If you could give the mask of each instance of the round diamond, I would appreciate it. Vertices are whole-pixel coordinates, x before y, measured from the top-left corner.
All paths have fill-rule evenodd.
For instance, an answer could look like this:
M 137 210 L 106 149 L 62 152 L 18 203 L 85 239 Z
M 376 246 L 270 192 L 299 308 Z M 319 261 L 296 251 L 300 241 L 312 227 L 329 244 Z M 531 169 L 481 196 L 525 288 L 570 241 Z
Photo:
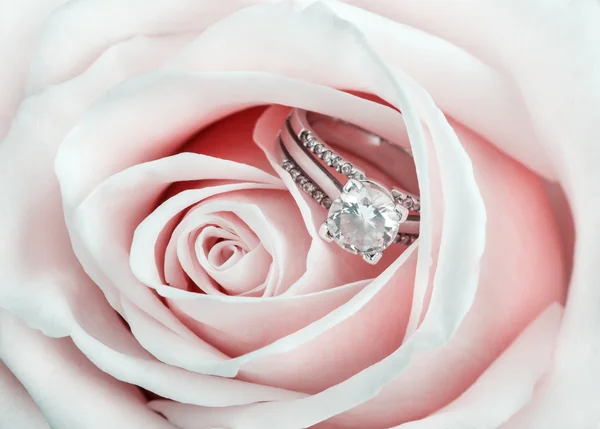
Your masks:
M 319 190 L 315 190 L 312 195 L 312 196 L 317 202 L 321 202 L 321 200 L 325 197 L 324 193 Z
M 343 164 L 341 168 L 341 172 L 346 175 L 348 175 L 352 173 L 353 168 L 352 164 L 347 162 L 348 163 Z
M 305 142 L 311 138 L 310 132 L 306 130 L 302 130 L 299 136 L 301 140 Z
M 285 171 L 289 172 L 290 170 L 294 168 L 294 164 L 290 161 L 289 160 L 285 160 L 282 165 L 282 167 Z
M 330 206 L 327 221 L 327 227 L 337 244 L 347 250 L 361 254 L 370 254 L 380 252 L 389 246 L 394 240 L 397 235 L 401 220 L 401 215 L 397 210 L 392 196 L 381 186 L 369 181 L 351 181 L 349 186 L 345 186 L 344 191 Z
M 317 140 L 313 137 L 311 136 L 306 140 L 304 144 L 305 146 L 306 147 L 310 149 L 317 143 Z
M 340 156 L 336 156 L 327 164 L 334 168 L 336 168 L 337 171 L 341 172 L 341 164 L 343 160 L 342 159 Z
M 312 195 L 312 193 L 315 189 L 315 186 L 311 183 L 307 181 L 307 182 L 302 185 L 302 189 L 306 192 Z

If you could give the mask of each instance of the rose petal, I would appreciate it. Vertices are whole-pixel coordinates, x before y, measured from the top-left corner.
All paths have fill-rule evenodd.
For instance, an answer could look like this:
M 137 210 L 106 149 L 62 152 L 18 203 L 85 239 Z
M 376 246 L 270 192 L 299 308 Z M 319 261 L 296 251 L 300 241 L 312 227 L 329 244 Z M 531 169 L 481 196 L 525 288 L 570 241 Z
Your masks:
M 552 355 L 562 316 L 562 309 L 559 305 L 553 304 L 535 319 L 464 394 L 447 406 L 432 415 L 421 420 L 401 425 L 397 429 L 444 429 L 450 427 L 498 427 L 531 399 L 538 381 L 550 368 L 552 361 Z
M 359 427 L 369 422 L 376 426 L 388 427 L 394 424 L 420 419 L 442 407 L 471 385 L 485 368 L 489 366 L 512 340 L 553 301 L 563 301 L 565 288 L 563 267 L 561 263 L 559 235 L 544 190 L 544 183 L 528 169 L 506 156 L 459 124 L 452 124 L 472 160 L 475 174 L 488 214 L 486 249 L 481 262 L 480 284 L 472 307 L 452 339 L 440 350 L 417 353 L 407 370 L 382 390 L 376 398 L 333 419 L 332 424 L 348 427 Z M 506 265 L 515 269 L 505 270 Z
M 600 370 L 596 351 L 599 347 L 597 331 L 599 291 L 595 284 L 600 275 L 597 258 L 600 252 L 598 230 L 598 192 L 594 184 L 598 182 L 598 156 L 597 143 L 600 139 L 598 123 L 600 62 L 595 52 L 600 39 L 597 23 L 600 18 L 600 9 L 595 1 L 546 3 L 542 1 L 524 2 L 512 1 L 505 4 L 467 4 L 459 0 L 444 3 L 441 10 L 438 2 L 419 1 L 418 8 L 405 2 L 395 2 L 392 10 L 387 2 L 368 2 L 369 7 L 384 7 L 396 19 L 443 37 L 469 51 L 511 78 L 524 101 L 542 148 L 552 164 L 554 174 L 565 189 L 572 210 L 577 235 L 574 264 L 563 328 L 557 346 L 555 368 L 542 385 L 533 403 L 515 420 L 515 427 L 561 428 L 574 425 L 589 426 L 600 420 L 597 389 L 600 378 Z M 533 160 L 515 153 L 515 157 L 528 166 L 535 164 Z M 456 17 L 459 10 L 461 23 L 465 20 L 478 25 L 460 25 Z M 434 4 L 438 13 L 429 13 Z M 507 25 L 515 31 L 506 33 Z
M 137 388 L 120 382 L 100 371 L 77 350 L 69 339 L 52 339 L 28 328 L 11 316 L 3 312 L 0 316 L 1 335 L 0 354 L 2 360 L 25 387 L 43 413 L 51 427 L 70 428 L 99 428 L 124 426 L 129 427 L 144 427 L 160 429 L 173 429 L 172 425 L 146 407 L 146 400 Z
M 535 171 L 549 178 L 556 178 L 556 172 L 553 164 L 531 123 L 528 110 L 511 78 L 497 71 L 494 63 L 485 60 L 485 44 L 472 42 L 479 39 L 480 35 L 464 37 L 464 33 L 479 28 L 490 28 L 482 24 L 482 16 L 469 18 L 469 25 L 461 25 L 452 30 L 460 22 L 464 22 L 467 12 L 470 16 L 478 8 L 470 4 L 460 8 L 461 0 L 447 2 L 442 13 L 436 1 L 427 1 L 414 5 L 409 2 L 398 2 L 353 0 L 346 2 L 331 0 L 327 4 L 343 18 L 357 26 L 386 62 L 405 71 L 430 93 L 442 110 L 509 154 L 525 163 Z M 505 40 L 506 27 L 502 26 L 499 40 L 505 48 L 515 45 Z M 499 11 L 484 14 L 487 19 L 495 20 Z M 437 13 L 431 14 L 431 8 L 436 8 Z M 350 6 L 344 3 L 352 3 L 361 7 Z M 365 13 L 365 9 L 375 13 Z M 456 19 L 456 12 L 461 18 Z
M 450 427 L 463 428 L 493 428 L 498 426 L 529 400 L 534 391 L 536 383 L 550 367 L 553 349 L 560 324 L 562 313 L 560 306 L 552 305 L 530 324 L 466 392 L 446 407 L 423 419 L 396 426 L 393 429 L 446 429 Z M 222 425 L 225 420 L 218 417 L 223 414 L 220 410 L 210 409 L 162 400 L 150 401 L 149 407 L 164 414 L 172 423 L 183 429 L 203 429 Z M 233 407 L 227 410 L 227 415 L 232 417 L 243 410 L 247 407 Z M 319 424 L 314 428 L 340 428 L 334 424 Z
M 233 277 L 225 264 L 233 264 L 233 268 L 244 257 L 238 252 L 237 248 L 246 246 L 242 241 L 225 241 L 215 244 L 204 244 L 203 240 L 212 240 L 206 234 L 213 234 L 221 237 L 226 236 L 231 240 L 238 239 L 237 235 L 210 225 L 218 221 L 219 213 L 207 214 L 205 210 L 200 210 L 201 203 L 188 211 L 181 221 L 174 230 L 166 250 L 166 258 L 170 257 L 169 253 L 175 252 L 173 257 L 177 258 L 183 269 L 197 287 L 207 293 L 233 295 L 262 291 L 272 261 L 271 255 L 261 246 L 263 251 L 254 270 L 243 270 Z M 221 244 L 236 247 L 225 261 L 208 261 L 207 252 L 214 258 Z M 237 224 L 244 224 L 239 218 L 231 215 L 231 219 L 237 219 Z M 139 240 L 133 244 L 139 249 Z M 137 263 L 135 267 L 141 267 Z
M 134 0 L 117 1 L 113 0 L 101 3 L 80 1 L 69 2 L 67 6 L 57 9 L 45 20 L 33 58 L 28 84 L 28 94 L 36 93 L 48 87 L 76 77 L 105 52 L 123 41 L 150 38 L 186 37 L 200 33 L 209 25 L 244 6 L 244 2 L 224 2 L 217 7 L 213 4 L 178 0 L 166 3 L 158 1 L 146 2 L 144 9 Z M 77 34 L 78 38 L 73 38 L 72 34 Z M 56 52 L 62 53 L 57 57 Z
M 184 370 L 158 361 L 143 350 L 131 333 L 122 326 L 110 326 L 112 338 L 106 338 L 106 331 L 95 326 L 85 326 L 85 330 L 76 326 L 73 330 L 72 337 L 78 348 L 98 367 L 117 379 L 134 385 L 141 386 L 153 392 L 160 392 L 161 396 L 167 397 L 181 402 L 220 407 L 266 401 L 272 401 L 297 398 L 301 396 L 297 393 L 226 378 L 203 375 Z M 135 324 L 141 329 L 155 335 L 166 328 L 140 311 L 136 306 L 126 308 L 138 313 L 138 317 L 146 317 L 143 323 Z M 163 334 L 174 348 L 172 360 L 176 358 L 181 346 L 186 347 L 185 351 L 190 351 L 198 354 L 199 347 L 172 335 Z M 162 353 L 169 354 L 169 348 L 163 348 Z
M 193 256 L 199 263 L 201 267 L 229 295 L 242 295 L 252 293 L 254 297 L 260 291 L 264 290 L 264 286 L 272 261 L 272 257 L 261 243 L 248 250 L 246 242 L 239 241 L 239 237 L 232 233 L 227 234 L 215 227 L 208 227 L 201 230 L 193 244 L 194 250 Z M 221 241 L 213 245 L 211 243 L 216 235 Z
M 2 97 L 0 99 L 0 140 L 4 137 L 19 105 L 24 97 L 27 72 L 32 51 L 40 28 L 44 20 L 51 11 L 67 0 L 38 1 L 5 2 L 0 5 L 0 58 L 4 59 L 3 66 L 0 70 L 0 81 Z
M 10 370 L 3 363 L 0 366 L 0 397 L 0 424 L 6 427 L 28 428 L 35 429 L 51 429 L 47 421 L 41 411 L 25 388 Z
M 165 255 L 164 272 L 164 281 L 166 285 L 184 290 L 193 291 L 200 283 L 195 279 L 194 285 L 190 285 L 187 275 L 182 266 L 182 261 L 177 251 L 177 243 L 175 230 L 182 227 L 178 224 L 174 231 L 167 231 L 171 233 L 169 241 L 164 250 Z M 231 234 L 246 243 L 253 243 L 258 246 L 258 240 L 253 232 L 235 216 L 227 213 L 219 213 L 221 214 L 210 216 L 205 216 L 207 224 L 215 225 L 204 229 L 215 230 L 215 235 Z M 132 254 L 138 254 L 143 258 L 147 258 L 146 262 L 152 266 L 157 263 L 156 259 L 150 253 L 145 251 L 141 253 L 144 248 L 143 242 L 152 247 L 157 247 L 156 252 L 164 251 L 158 242 L 154 242 L 150 239 L 139 235 L 132 245 Z M 153 271 L 154 275 L 153 282 L 159 283 L 161 274 L 158 266 Z M 155 240 L 160 241 L 160 234 L 166 235 L 164 228 L 159 234 Z M 197 275 L 206 275 L 205 271 L 201 270 Z M 179 219 L 173 218 L 171 223 L 174 223 Z M 162 228 L 159 224 L 158 229 Z M 235 231 L 235 233 L 228 231 Z
M 0 271 L 4 280 L 0 289 L 0 305 L 21 316 L 32 326 L 37 327 L 52 335 L 68 335 L 73 303 L 81 307 L 81 314 L 92 313 L 101 307 L 109 307 L 103 300 L 97 301 L 96 288 L 82 269 L 74 255 L 64 223 L 59 186 L 54 177 L 53 162 L 59 143 L 83 114 L 91 102 L 107 89 L 127 76 L 154 67 L 177 49 L 180 41 L 131 40 L 113 47 L 100 56 L 78 79 L 64 83 L 23 102 L 8 134 L 0 144 L 0 192 L 4 197 L 1 201 L 3 218 L 0 246 Z
M 201 155 L 183 153 L 173 157 L 135 167 L 111 178 L 95 190 L 76 210 L 72 215 L 67 211 L 67 223 L 72 227 L 74 244 L 81 243 L 76 249 L 82 262 L 100 287 L 114 295 L 116 287 L 137 305 L 144 308 L 168 326 L 183 333 L 178 326 L 178 322 L 148 290 L 134 278 L 127 263 L 129 248 L 135 227 L 151 209 L 161 191 L 174 181 L 208 179 L 218 178 L 224 174 L 231 179 L 236 177 L 232 169 L 238 169 L 240 179 L 273 181 L 272 177 L 256 169 L 227 161 L 209 158 Z M 118 310 L 118 304 L 112 304 Z M 136 199 L 130 198 L 135 193 Z
M 283 295 L 265 299 L 223 297 L 197 294 L 185 296 L 165 291 L 169 306 L 198 336 L 213 344 L 229 345 L 232 356 L 241 355 L 264 347 L 283 337 L 290 335 L 311 323 L 323 317 L 346 302 L 363 288 L 370 281 L 360 281 L 313 294 L 290 296 Z

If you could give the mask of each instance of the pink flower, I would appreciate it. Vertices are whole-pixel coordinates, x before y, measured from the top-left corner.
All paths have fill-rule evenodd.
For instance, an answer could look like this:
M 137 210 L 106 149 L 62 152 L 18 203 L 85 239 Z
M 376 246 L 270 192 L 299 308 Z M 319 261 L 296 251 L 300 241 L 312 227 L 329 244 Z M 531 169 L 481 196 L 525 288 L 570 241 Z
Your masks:
M 134 1 L 75 1 L 4 5 L 0 111 L 0 334 L 2 427 L 102 428 L 370 429 L 383 428 L 588 428 L 600 421 L 598 338 L 598 155 L 600 98 L 599 7 L 590 1 L 550 5 L 540 1 L 503 3 L 371 1 L 355 6 L 334 1 L 248 5 L 243 2 Z M 281 170 L 276 136 L 291 106 L 339 117 L 413 148 L 422 205 L 421 237 L 413 246 L 390 249 L 375 267 L 317 237 L 326 213 Z M 573 221 L 578 240 L 573 250 Z

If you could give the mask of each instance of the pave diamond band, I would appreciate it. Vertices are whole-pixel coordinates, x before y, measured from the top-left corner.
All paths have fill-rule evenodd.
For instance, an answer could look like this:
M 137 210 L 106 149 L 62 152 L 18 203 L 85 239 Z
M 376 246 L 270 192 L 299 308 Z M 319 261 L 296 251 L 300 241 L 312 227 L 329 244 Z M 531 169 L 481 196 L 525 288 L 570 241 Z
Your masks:
M 395 173 L 399 170 L 390 161 L 390 155 L 410 156 L 410 152 L 360 127 L 326 116 L 293 108 L 278 137 L 283 156 L 282 167 L 302 190 L 328 211 L 328 215 L 319 232 L 324 240 L 335 243 L 347 251 L 362 256 L 365 261 L 374 264 L 380 259 L 384 250 L 392 244 L 411 245 L 418 237 L 420 202 L 416 195 L 398 188 L 389 189 L 379 183 L 367 178 L 364 172 L 339 151 L 333 148 L 332 144 L 379 167 L 386 173 Z M 377 156 L 380 149 L 389 151 L 383 158 Z M 319 134 L 313 128 L 319 126 Z M 357 154 L 356 149 L 363 152 Z
M 290 158 L 285 158 L 282 163 L 282 167 L 295 181 L 301 189 L 307 193 L 326 209 L 330 208 L 332 202 L 330 198 L 326 196 L 324 192 L 315 184 L 311 180 L 297 164 Z

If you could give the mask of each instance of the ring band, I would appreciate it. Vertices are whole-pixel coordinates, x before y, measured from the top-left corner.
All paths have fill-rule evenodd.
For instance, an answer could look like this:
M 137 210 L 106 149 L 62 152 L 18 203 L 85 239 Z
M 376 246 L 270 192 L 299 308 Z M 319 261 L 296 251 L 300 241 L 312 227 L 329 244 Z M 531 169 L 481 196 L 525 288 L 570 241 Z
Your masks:
M 283 158 L 281 164 L 300 188 L 328 211 L 328 216 L 319 231 L 321 237 L 329 242 L 334 242 L 347 251 L 362 256 L 364 260 L 372 264 L 378 263 L 384 249 L 395 243 L 406 245 L 412 244 L 418 237 L 420 214 L 420 202 L 417 195 L 396 187 L 390 189 L 379 183 L 370 179 L 339 151 L 344 151 L 375 166 L 389 177 L 403 183 L 414 177 L 414 165 L 410 151 L 392 143 L 377 135 L 352 124 L 325 115 L 294 108 L 287 118 L 278 136 Z M 405 175 L 398 178 L 398 173 Z

